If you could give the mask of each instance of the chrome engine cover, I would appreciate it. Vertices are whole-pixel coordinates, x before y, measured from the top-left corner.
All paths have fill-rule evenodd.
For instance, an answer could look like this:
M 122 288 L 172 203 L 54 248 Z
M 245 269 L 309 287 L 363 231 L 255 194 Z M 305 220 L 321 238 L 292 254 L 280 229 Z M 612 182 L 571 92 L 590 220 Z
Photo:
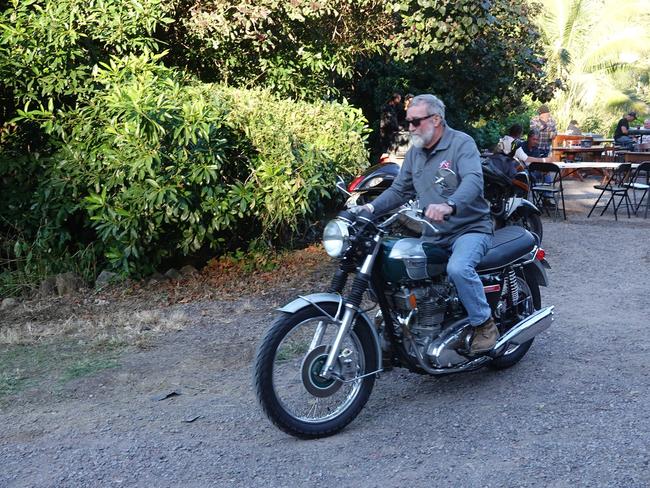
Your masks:
M 451 325 L 442 331 L 442 333 L 427 346 L 426 356 L 435 368 L 449 368 L 466 362 L 468 358 L 456 352 L 456 349 L 463 347 L 463 341 L 468 331 L 471 326 L 468 320 L 465 318 Z

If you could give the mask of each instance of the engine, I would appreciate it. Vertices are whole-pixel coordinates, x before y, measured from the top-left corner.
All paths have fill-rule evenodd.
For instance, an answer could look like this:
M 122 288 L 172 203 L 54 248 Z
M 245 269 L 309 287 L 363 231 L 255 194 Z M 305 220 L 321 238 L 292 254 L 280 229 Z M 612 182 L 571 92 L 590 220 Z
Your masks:
M 402 287 L 391 295 L 391 300 L 398 319 L 401 324 L 405 324 L 408 319 L 408 327 L 410 332 L 418 345 L 425 346 L 442 332 L 442 324 L 449 306 L 457 300 L 451 296 L 452 288 L 448 283 L 432 284 L 425 286 L 411 288 Z

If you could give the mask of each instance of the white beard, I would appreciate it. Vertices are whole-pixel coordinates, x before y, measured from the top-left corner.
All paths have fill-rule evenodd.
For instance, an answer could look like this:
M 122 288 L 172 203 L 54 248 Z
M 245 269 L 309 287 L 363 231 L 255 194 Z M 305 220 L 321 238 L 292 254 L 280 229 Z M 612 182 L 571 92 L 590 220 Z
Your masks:
M 431 129 L 421 134 L 417 134 L 413 132 L 410 133 L 411 142 L 414 147 L 418 148 L 423 148 L 426 144 L 430 143 L 433 138 L 435 131 L 435 127 L 432 127 Z

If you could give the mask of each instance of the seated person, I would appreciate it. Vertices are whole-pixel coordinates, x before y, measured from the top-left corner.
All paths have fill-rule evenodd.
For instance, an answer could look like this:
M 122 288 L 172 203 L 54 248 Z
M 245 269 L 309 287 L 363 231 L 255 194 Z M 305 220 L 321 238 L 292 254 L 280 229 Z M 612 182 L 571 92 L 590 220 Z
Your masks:
M 497 144 L 495 151 L 497 153 L 503 154 L 509 157 L 514 157 L 514 154 L 518 147 L 522 145 L 521 137 L 523 133 L 523 129 L 521 125 L 515 124 L 510 127 L 508 131 L 508 135 L 501 138 Z
M 582 132 L 576 120 L 571 120 L 566 130 L 566 134 L 571 135 L 582 135 Z
M 628 134 L 629 130 L 629 123 L 636 119 L 636 112 L 631 111 L 620 119 L 617 125 L 614 136 L 615 144 L 626 147 L 627 150 L 632 150 L 634 145 L 634 139 Z
M 534 162 L 540 162 L 544 163 L 553 161 L 550 157 L 541 157 L 541 150 L 539 145 L 540 139 L 540 132 L 536 129 L 531 129 L 524 144 L 517 148 L 513 155 L 516 160 L 527 165 L 528 164 Z

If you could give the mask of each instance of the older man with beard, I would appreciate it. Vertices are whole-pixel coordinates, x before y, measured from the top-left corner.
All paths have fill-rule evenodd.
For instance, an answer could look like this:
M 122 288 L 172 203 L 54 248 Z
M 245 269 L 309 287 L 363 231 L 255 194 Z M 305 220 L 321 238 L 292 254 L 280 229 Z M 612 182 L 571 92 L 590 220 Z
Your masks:
M 483 196 L 483 177 L 478 149 L 474 141 L 469 135 L 451 128 L 445 122 L 445 104 L 433 95 L 427 94 L 413 97 L 406 116 L 413 147 L 407 153 L 399 174 L 392 186 L 366 207 L 371 212 L 382 214 L 399 206 L 416 196 L 427 217 L 437 223 L 440 233 L 426 238 L 451 251 L 446 271 L 457 288 L 459 297 L 468 313 L 468 319 L 473 328 L 469 352 L 473 354 L 486 352 L 493 348 L 499 335 L 483 290 L 483 285 L 475 269 L 489 248 L 493 231 L 488 202 Z

